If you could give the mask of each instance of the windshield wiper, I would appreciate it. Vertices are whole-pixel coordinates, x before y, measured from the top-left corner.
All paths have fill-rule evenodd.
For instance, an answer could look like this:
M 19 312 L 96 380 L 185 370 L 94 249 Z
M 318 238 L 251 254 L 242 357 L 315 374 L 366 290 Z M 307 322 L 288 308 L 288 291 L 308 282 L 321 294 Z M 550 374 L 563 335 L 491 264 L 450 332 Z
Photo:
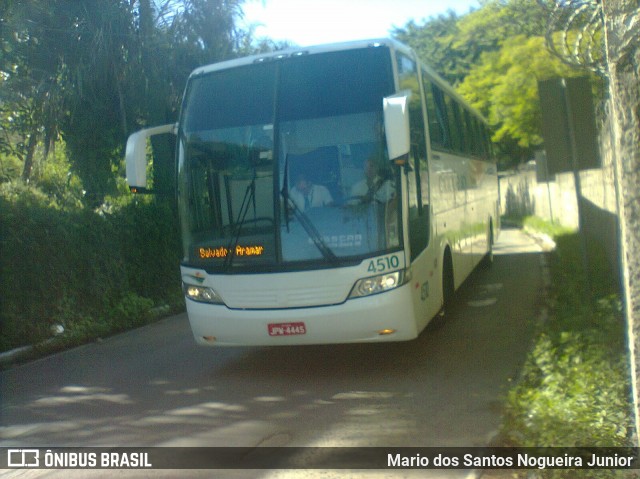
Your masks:
M 227 248 L 228 253 L 225 257 L 223 268 L 228 271 L 231 267 L 235 256 L 235 249 L 234 245 L 237 245 L 239 240 L 242 229 L 246 220 L 250 205 L 253 204 L 254 214 L 254 218 L 256 215 L 256 209 L 255 194 L 257 173 L 254 167 L 252 180 L 245 191 L 245 194 L 235 223 L 236 225 L 236 230 L 235 237 L 233 237 Z
M 322 254 L 325 259 L 335 264 L 339 263 L 339 259 L 333 252 L 324 240 L 313 224 L 306 215 L 296 204 L 293 200 L 289 200 L 289 204 L 294 214 L 315 245 Z
M 288 213 L 290 197 L 289 198 L 288 177 L 288 170 L 289 154 L 287 153 L 285 157 L 284 171 L 283 186 L 281 190 L 281 194 L 284 200 L 285 210 L 285 220 L 286 224 L 287 232 L 289 232 L 289 217 Z
M 326 243 L 313 224 L 306 215 L 298 206 L 295 202 L 290 199 L 288 185 L 288 169 L 289 154 L 285 156 L 284 175 L 284 184 L 281 191 L 285 206 L 285 217 L 287 232 L 289 232 L 289 218 L 288 211 L 291 210 L 315 245 L 321 253 L 325 259 L 335 264 L 339 263 L 339 259 Z

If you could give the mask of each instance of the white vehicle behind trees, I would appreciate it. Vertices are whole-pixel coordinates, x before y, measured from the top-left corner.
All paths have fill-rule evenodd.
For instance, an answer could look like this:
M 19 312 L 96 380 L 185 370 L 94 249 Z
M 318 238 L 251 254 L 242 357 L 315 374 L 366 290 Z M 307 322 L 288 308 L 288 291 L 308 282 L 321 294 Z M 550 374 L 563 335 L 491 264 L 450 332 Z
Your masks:
M 147 138 L 160 132 L 177 134 L 177 191 L 183 243 L 182 278 L 188 315 L 196 342 L 202 345 L 279 345 L 396 341 L 413 340 L 451 299 L 453 293 L 483 258 L 491 261 L 493 241 L 499 227 L 497 172 L 486 122 L 408 48 L 393 40 L 378 40 L 287 50 L 199 67 L 189 77 L 178 124 L 146 129 L 132 135 L 127 145 L 127 178 L 132 191 L 146 188 Z M 302 175 L 323 190 L 322 206 L 302 208 L 290 198 L 295 179 Z

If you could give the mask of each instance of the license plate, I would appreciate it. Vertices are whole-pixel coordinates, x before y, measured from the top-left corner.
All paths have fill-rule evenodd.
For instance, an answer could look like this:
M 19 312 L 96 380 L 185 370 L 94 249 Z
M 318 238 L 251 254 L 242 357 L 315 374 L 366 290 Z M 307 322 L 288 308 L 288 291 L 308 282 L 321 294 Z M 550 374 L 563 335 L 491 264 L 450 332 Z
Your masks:
M 268 331 L 270 336 L 278 336 L 301 335 L 306 334 L 306 328 L 304 322 L 295 322 L 291 323 L 274 323 L 268 324 Z

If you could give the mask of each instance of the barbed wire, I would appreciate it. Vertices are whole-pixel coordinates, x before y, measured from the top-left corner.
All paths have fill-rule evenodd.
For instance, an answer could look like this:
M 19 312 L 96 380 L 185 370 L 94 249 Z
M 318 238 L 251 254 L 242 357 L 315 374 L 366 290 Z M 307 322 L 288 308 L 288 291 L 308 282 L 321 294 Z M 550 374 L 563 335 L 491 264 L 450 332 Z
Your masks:
M 537 0 L 548 12 L 549 17 L 545 34 L 546 44 L 550 51 L 567 64 L 579 68 L 585 68 L 593 71 L 603 76 L 607 76 L 607 71 L 604 36 L 604 18 L 601 0 L 556 0 L 549 2 L 542 0 Z

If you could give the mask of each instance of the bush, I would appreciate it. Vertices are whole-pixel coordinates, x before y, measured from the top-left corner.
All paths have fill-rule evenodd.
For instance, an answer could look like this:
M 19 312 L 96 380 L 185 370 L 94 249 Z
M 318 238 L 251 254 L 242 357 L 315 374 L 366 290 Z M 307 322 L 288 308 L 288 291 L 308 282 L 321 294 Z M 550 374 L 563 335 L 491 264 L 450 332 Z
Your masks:
M 178 221 L 169 204 L 138 200 L 123 207 L 112 215 L 111 221 L 117 228 L 118 243 L 121 257 L 126 265 L 126 276 L 131 291 L 143 297 L 151 298 L 158 302 L 165 302 L 172 291 L 180 290 L 180 279 L 179 270 L 181 250 Z
M 112 310 L 112 319 L 115 327 L 120 327 L 124 329 L 145 324 L 152 318 L 151 310 L 154 305 L 153 301 L 147 298 L 141 297 L 133 293 L 127 293 L 115 306 Z
M 519 382 L 507 395 L 507 410 L 503 433 L 506 444 L 525 447 L 571 447 L 575 446 L 596 447 L 631 447 L 632 418 L 629 361 L 626 343 L 625 324 L 619 296 L 611 293 L 611 281 L 597 255 L 591 256 L 590 282 L 586 277 L 580 257 L 579 238 L 575 234 L 556 237 L 557 250 L 550 256 L 552 284 L 552 302 L 548 320 L 542 324 L 532 351 L 529 355 Z M 582 470 L 579 477 L 617 477 L 615 472 Z M 575 471 L 568 470 L 544 471 L 543 477 L 575 477 Z
M 81 208 L 63 210 L 36 189 L 22 186 L 5 186 L 0 191 L 0 295 L 2 302 L 0 306 L 0 351 L 38 342 L 50 336 L 52 324 L 62 324 L 68 334 L 86 338 L 139 325 L 149 319 L 148 311 L 155 304 L 164 304 L 179 297 L 179 230 L 168 207 L 157 205 L 151 201 L 132 203 L 116 210 L 113 214 L 101 214 Z

